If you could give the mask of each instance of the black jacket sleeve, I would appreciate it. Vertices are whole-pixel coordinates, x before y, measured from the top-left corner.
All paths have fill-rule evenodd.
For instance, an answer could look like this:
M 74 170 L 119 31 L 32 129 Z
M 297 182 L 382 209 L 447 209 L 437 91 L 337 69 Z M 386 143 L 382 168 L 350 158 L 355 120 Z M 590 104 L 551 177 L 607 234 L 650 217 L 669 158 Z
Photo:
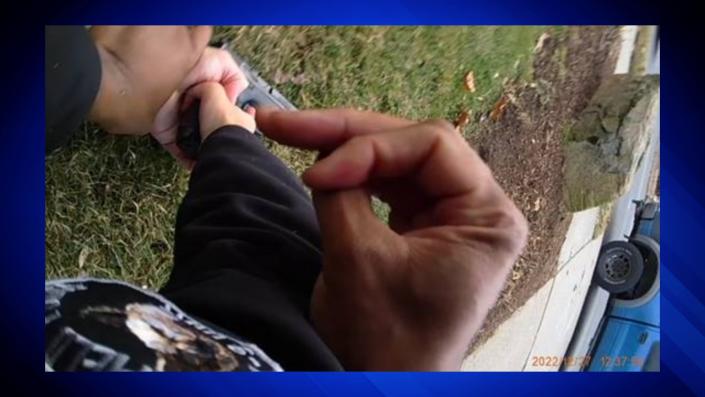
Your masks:
M 46 152 L 48 153 L 66 142 L 89 112 L 99 90 L 101 79 L 101 66 L 98 52 L 86 29 L 80 26 L 45 26 L 45 78 Z
M 276 157 L 269 152 L 258 137 L 239 127 L 227 126 L 214 132 L 201 146 L 198 163 L 192 173 L 188 192 L 177 214 L 175 246 L 175 265 L 169 281 L 161 293 L 191 314 L 237 334 L 255 343 L 287 370 L 340 370 L 340 364 L 316 333 L 308 319 L 311 292 L 321 266 L 320 236 L 317 222 L 310 198 L 297 177 Z

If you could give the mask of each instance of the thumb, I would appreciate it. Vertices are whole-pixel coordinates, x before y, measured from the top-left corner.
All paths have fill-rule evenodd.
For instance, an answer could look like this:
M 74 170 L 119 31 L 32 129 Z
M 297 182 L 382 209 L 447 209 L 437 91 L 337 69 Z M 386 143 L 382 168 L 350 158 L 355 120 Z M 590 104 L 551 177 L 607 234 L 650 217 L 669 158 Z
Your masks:
M 183 109 L 187 107 L 195 100 L 199 98 L 203 106 L 205 104 L 223 107 L 229 107 L 232 105 L 227 97 L 225 89 L 220 83 L 214 82 L 202 82 L 191 87 L 186 93 L 182 106 Z
M 313 191 L 313 200 L 321 231 L 324 255 L 327 259 L 336 258 L 335 260 L 330 261 L 333 265 L 349 261 L 359 252 L 367 252 L 378 243 L 386 240 L 393 232 L 382 222 L 376 216 L 372 210 L 369 193 L 363 188 L 353 188 L 353 189 L 333 191 Z

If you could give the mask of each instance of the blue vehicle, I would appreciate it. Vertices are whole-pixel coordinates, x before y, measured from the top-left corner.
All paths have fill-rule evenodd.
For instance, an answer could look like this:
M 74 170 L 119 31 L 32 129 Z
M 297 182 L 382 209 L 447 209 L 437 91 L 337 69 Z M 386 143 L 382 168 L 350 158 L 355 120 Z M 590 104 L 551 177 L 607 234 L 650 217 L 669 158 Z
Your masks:
M 659 271 L 660 249 L 660 206 L 658 202 L 648 202 L 638 201 L 633 230 L 627 241 L 615 241 L 607 243 L 602 247 L 594 273 L 594 282 L 612 294 L 591 350 L 587 371 L 658 371 L 660 367 L 660 284 Z

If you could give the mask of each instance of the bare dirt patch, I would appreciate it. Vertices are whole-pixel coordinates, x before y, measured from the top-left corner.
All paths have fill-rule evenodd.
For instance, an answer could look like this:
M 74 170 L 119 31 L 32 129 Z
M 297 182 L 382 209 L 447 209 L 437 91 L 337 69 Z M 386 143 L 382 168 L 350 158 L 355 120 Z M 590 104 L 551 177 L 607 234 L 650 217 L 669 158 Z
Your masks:
M 500 117 L 490 114 L 485 117 L 469 140 L 491 167 L 498 181 L 522 210 L 530 225 L 530 235 L 526 249 L 516 264 L 498 303 L 490 313 L 472 345 L 470 351 L 488 339 L 499 325 L 524 303 L 556 273 L 558 257 L 571 217 L 565 206 L 562 187 L 564 158 L 561 146 L 565 131 L 586 106 L 598 87 L 603 76 L 613 73 L 616 57 L 618 29 L 613 27 L 576 27 L 545 39 L 534 61 L 533 82 L 518 87 L 509 85 L 504 94 L 507 104 Z

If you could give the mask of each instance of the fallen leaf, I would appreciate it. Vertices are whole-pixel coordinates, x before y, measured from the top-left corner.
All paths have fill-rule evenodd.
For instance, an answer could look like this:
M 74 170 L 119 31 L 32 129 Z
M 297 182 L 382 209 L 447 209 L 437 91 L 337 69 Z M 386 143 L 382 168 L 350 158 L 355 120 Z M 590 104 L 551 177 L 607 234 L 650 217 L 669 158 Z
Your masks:
M 502 96 L 499 101 L 495 104 L 490 114 L 490 118 L 494 121 L 496 122 L 497 121 L 501 118 L 504 113 L 509 102 L 508 98 L 506 96 Z
M 513 270 L 512 273 L 512 278 L 511 276 L 512 281 L 516 281 L 520 279 L 523 275 L 523 273 L 519 271 L 515 270 Z
M 277 70 L 274 75 L 272 81 L 276 84 L 281 84 L 288 80 L 288 75 L 284 73 L 279 70 Z
M 456 130 L 460 131 L 469 124 L 471 115 L 469 111 L 465 110 L 464 110 L 459 113 L 459 114 L 454 123 Z
M 473 71 L 469 71 L 465 76 L 464 83 L 464 88 L 472 93 L 476 92 L 474 73 Z
M 90 251 L 87 247 L 83 247 L 80 252 L 79 254 L 78 261 L 78 268 L 81 269 L 83 268 L 87 257 L 90 253 Z
M 534 49 L 534 53 L 537 53 L 541 51 L 543 47 L 546 40 L 547 39 L 550 37 L 548 33 L 545 32 L 538 38 L 537 43 Z
M 290 82 L 295 85 L 303 85 L 308 81 L 307 76 L 303 73 L 296 75 L 288 73 L 285 73 L 279 70 L 277 70 L 272 80 L 276 84 L 282 84 Z
M 305 74 L 303 73 L 301 73 L 291 78 L 291 82 L 295 85 L 301 85 L 305 84 L 308 80 Z

